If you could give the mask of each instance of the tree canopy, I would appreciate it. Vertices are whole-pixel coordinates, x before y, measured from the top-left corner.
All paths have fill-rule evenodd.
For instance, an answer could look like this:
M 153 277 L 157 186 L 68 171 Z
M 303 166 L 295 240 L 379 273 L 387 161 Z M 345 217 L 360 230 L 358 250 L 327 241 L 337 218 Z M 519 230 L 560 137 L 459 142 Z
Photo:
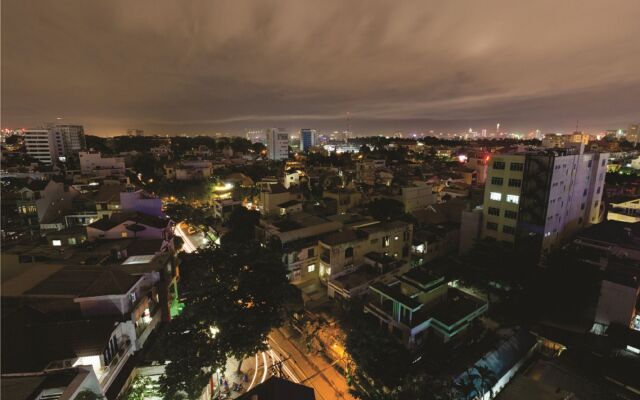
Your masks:
M 202 249 L 194 253 L 184 255 L 181 268 L 181 289 L 185 299 L 185 310 L 171 322 L 165 340 L 166 356 L 170 363 L 166 366 L 165 375 L 160 379 L 161 390 L 165 398 L 172 399 L 185 394 L 192 398 L 198 396 L 215 369 L 223 369 L 229 356 L 240 360 L 255 353 L 266 349 L 267 337 L 271 329 L 282 324 L 284 316 L 284 306 L 294 292 L 286 277 L 286 269 L 279 253 L 273 252 L 250 240 L 243 241 L 223 241 L 222 247 Z M 240 227 L 246 222 L 235 222 Z

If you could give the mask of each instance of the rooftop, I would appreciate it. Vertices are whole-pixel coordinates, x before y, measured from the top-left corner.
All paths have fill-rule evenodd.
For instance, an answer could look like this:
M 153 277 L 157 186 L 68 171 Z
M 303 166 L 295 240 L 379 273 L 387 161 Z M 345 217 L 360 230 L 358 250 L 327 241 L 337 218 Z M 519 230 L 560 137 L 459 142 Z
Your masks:
M 133 276 L 123 271 L 98 267 L 64 267 L 26 291 L 24 295 L 30 296 L 81 297 L 90 297 L 112 295 L 122 295 L 127 293 L 141 278 Z
M 330 246 L 338 245 L 340 244 L 352 242 L 360 239 L 361 237 L 355 230 L 351 229 L 348 229 L 333 233 L 331 233 L 322 237 L 321 242 Z

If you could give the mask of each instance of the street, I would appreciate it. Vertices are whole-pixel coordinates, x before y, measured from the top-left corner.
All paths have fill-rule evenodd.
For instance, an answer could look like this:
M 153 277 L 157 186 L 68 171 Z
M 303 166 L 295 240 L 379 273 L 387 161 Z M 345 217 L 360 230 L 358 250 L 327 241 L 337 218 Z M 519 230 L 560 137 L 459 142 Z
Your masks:
M 264 382 L 273 375 L 282 377 L 296 383 L 300 383 L 314 388 L 318 400 L 342 399 L 352 400 L 345 377 L 324 358 L 320 356 L 306 353 L 302 344 L 288 331 L 284 328 L 272 330 L 269 336 L 269 349 L 243 360 L 241 374 L 236 374 L 238 362 L 233 359 L 228 360 L 223 377 L 217 374 L 215 378 L 220 388 L 229 398 L 237 397 L 259 384 Z M 182 251 L 190 253 L 206 245 L 206 240 L 203 233 L 199 231 L 189 235 L 189 226 L 185 221 L 175 225 L 175 234 L 184 240 Z M 238 390 L 233 390 L 235 383 Z M 245 383 L 244 373 L 247 375 Z
M 175 234 L 182 239 L 184 243 L 182 249 L 185 253 L 190 253 L 196 251 L 197 249 L 206 246 L 207 240 L 204 235 L 204 233 L 199 230 L 192 234 L 188 233 L 189 226 L 185 221 L 175 224 Z

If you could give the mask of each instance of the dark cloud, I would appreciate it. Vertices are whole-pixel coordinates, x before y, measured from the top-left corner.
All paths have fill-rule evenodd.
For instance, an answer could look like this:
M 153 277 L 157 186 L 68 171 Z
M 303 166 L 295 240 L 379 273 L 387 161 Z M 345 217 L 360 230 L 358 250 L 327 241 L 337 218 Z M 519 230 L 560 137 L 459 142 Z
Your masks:
M 6 0 L 2 2 L 2 126 L 30 126 L 61 116 L 66 120 L 84 123 L 89 131 L 101 134 L 119 134 L 129 127 L 143 128 L 150 132 L 165 133 L 226 131 L 236 133 L 252 127 L 279 126 L 294 129 L 304 125 L 327 129 L 346 128 L 346 113 L 350 111 L 352 127 L 360 134 L 400 129 L 407 130 L 490 128 L 498 121 L 513 129 L 571 130 L 577 118 L 586 129 L 616 128 L 640 120 L 640 23 L 640 3 L 636 0 L 609 1 L 591 0 L 516 2 L 511 0 L 474 2 L 416 1 L 208 1 L 128 1 Z

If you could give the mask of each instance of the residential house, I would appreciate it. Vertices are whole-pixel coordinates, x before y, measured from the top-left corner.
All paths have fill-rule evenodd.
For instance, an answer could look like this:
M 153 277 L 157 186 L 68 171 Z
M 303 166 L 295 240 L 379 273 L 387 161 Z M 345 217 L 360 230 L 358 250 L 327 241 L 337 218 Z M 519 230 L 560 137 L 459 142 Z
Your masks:
M 447 284 L 442 273 L 435 272 L 421 267 L 416 267 L 389 283 L 376 282 L 369 287 L 369 300 L 365 307 L 365 312 L 374 316 L 379 319 L 381 324 L 387 325 L 389 332 L 397 335 L 402 338 L 405 344 L 410 348 L 418 346 L 430 336 L 442 341 L 447 342 L 462 334 L 471 326 L 473 322 L 487 311 L 488 307 L 486 302 L 461 290 L 454 288 Z
M 132 213 L 126 212 L 119 212 L 94 222 L 87 226 L 87 236 L 89 240 L 100 239 L 113 239 L 135 237 L 139 238 L 160 239 L 167 239 L 173 236 L 173 226 L 172 221 L 168 218 L 159 217 L 137 212 Z

